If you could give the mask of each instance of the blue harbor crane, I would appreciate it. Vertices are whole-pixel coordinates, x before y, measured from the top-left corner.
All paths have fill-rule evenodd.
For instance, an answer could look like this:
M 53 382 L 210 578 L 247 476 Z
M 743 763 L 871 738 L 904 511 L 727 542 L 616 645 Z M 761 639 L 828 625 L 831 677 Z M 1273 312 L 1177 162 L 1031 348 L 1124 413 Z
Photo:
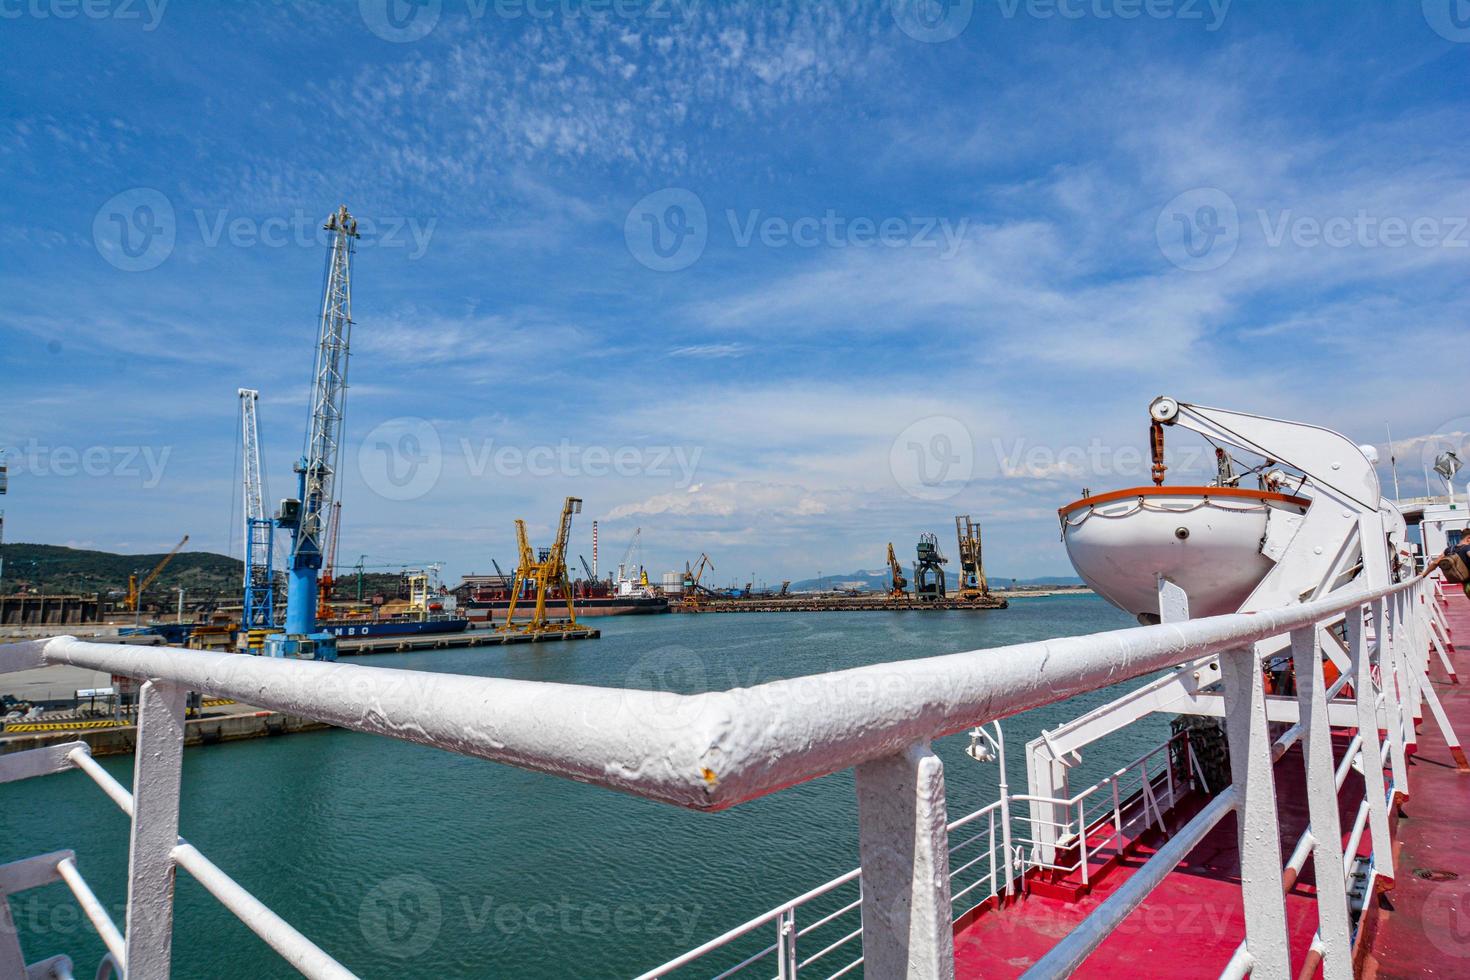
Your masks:
M 275 630 L 274 543 L 274 522 L 265 509 L 266 493 L 264 487 L 256 410 L 258 390 L 239 388 L 238 394 L 240 401 L 240 428 L 242 451 L 244 539 L 245 550 L 242 617 L 241 626 L 246 631 Z
M 291 544 L 287 567 L 287 601 L 285 631 L 266 648 L 272 655 L 334 660 L 336 656 L 335 636 L 317 629 L 319 575 L 327 540 L 327 518 L 336 499 L 335 477 L 338 468 L 343 430 L 351 329 L 351 259 L 358 234 L 355 220 L 342 205 L 323 227 L 331 234 L 315 355 L 309 419 L 303 453 L 293 468 L 298 478 L 297 497 L 282 500 L 275 524 L 290 534 Z

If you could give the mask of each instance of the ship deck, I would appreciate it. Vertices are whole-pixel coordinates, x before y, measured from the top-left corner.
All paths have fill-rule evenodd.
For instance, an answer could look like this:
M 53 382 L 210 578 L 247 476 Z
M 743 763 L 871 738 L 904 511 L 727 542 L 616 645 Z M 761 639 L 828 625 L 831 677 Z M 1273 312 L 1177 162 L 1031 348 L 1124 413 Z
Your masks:
M 1409 760 L 1409 798 L 1397 807 L 1396 878 L 1393 889 L 1372 898 L 1361 920 L 1357 950 L 1361 976 L 1389 978 L 1470 974 L 1470 818 L 1470 777 L 1460 773 L 1436 724 L 1428 717 L 1418 725 L 1418 750 Z M 1235 817 L 1228 814 L 1078 969 L 1076 976 L 1157 975 L 1178 978 L 1217 978 L 1245 938 Z M 1032 887 L 1009 908 L 982 913 L 955 933 L 956 976 L 962 977 L 1020 976 L 1136 872 L 1166 838 L 1156 833 L 1140 838 L 1109 862 L 1095 864 L 1093 888 L 1076 901 L 1054 888 Z M 1299 745 L 1287 752 L 1277 764 L 1278 809 L 1283 849 L 1289 852 L 1308 824 L 1305 794 L 1290 791 L 1305 782 Z M 1313 869 L 1310 860 L 1285 896 L 1293 967 L 1303 968 L 1317 926 Z M 1450 683 L 1436 657 L 1431 657 L 1430 679 L 1456 732 L 1470 734 L 1470 687 Z M 1455 588 L 1446 611 L 1452 637 L 1470 635 L 1470 602 Z M 1362 797 L 1362 778 L 1353 772 L 1338 799 L 1345 837 Z M 1168 815 L 1166 833 L 1180 828 L 1204 802 L 1190 798 Z M 1345 749 L 1346 738 L 1334 739 L 1339 754 Z M 1302 976 L 1320 976 L 1320 966 Z

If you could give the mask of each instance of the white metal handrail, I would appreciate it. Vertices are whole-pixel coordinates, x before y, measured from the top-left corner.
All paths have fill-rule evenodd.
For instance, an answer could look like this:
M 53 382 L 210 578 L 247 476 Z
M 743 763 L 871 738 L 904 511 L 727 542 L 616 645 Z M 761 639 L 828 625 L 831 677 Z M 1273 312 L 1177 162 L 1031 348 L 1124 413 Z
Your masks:
M 1001 897 L 1010 883 L 1024 879 L 1030 872 L 1043 870 L 1086 874 L 1084 861 L 1065 864 L 1040 860 L 1038 847 L 1022 848 L 1022 844 L 1037 845 L 1035 838 L 1019 828 L 1033 821 L 1025 812 L 1009 812 L 1015 803 L 1036 802 L 1079 809 L 1108 786 L 1133 773 L 1150 782 L 1164 778 L 1164 772 L 1149 774 L 1146 766 L 1175 744 L 1188 741 L 1182 732 L 1066 800 L 1021 795 L 1008 795 L 947 824 L 951 842 L 948 848 L 952 861 L 959 852 L 978 850 L 978 854 L 964 858 L 962 863 L 950 869 L 954 918 Z M 850 882 L 860 881 L 860 869 L 855 869 L 795 899 L 790 900 L 639 976 L 643 980 L 667 976 L 755 934 L 784 915 L 799 913 L 802 907 Z M 1123 817 L 1128 811 L 1142 808 L 1141 796 L 1119 799 L 1114 795 L 1114 807 L 1098 821 L 1126 827 L 1139 816 Z M 777 952 L 779 943 L 771 943 L 717 975 L 717 979 L 732 976 L 761 962 L 763 958 Z M 1006 865 L 997 820 L 1007 813 L 1015 847 Z M 858 928 L 798 965 L 803 969 L 822 956 L 858 939 L 862 932 Z M 845 905 L 798 932 L 799 936 L 857 910 L 859 902 Z M 967 886 L 959 887 L 961 876 L 979 865 L 989 870 Z M 985 820 L 985 828 L 954 841 L 955 832 L 975 826 Z M 1163 807 L 1167 810 L 1175 801 L 1171 781 Z M 1114 838 L 1109 838 L 1091 849 L 1095 852 Z M 974 898 L 966 898 L 978 889 L 987 889 Z M 1006 878 L 1006 868 L 1012 869 L 1013 878 Z M 1069 833 L 1076 822 L 1065 823 Z
M 1228 615 L 852 669 L 721 692 L 688 695 L 600 688 L 86 642 L 68 636 L 0 646 L 0 673 L 60 662 L 144 680 L 140 697 L 126 950 L 129 968 L 144 976 L 168 971 L 174 866 L 217 871 L 177 837 L 184 694 L 199 691 L 353 730 L 388 736 L 582 781 L 697 810 L 720 810 L 844 768 L 857 767 L 861 848 L 866 856 L 905 842 L 915 855 L 911 867 L 863 860 L 863 961 L 880 974 L 901 961 L 936 966 L 952 955 L 947 824 L 944 818 L 942 766 L 927 748 L 932 739 L 1204 657 L 1218 657 L 1227 670 L 1225 692 L 1232 748 L 1245 760 L 1268 750 L 1253 644 L 1288 633 L 1315 652 L 1317 627 L 1347 612 L 1348 633 L 1370 607 L 1390 635 L 1388 677 L 1395 710 L 1438 705 L 1421 672 L 1430 632 L 1421 583 L 1405 583 L 1374 591 L 1355 591 L 1270 611 Z M 1100 941 L 1095 926 L 1135 908 L 1180 844 L 1220 817 L 1220 801 L 1241 805 L 1251 826 L 1260 823 L 1259 790 L 1243 795 L 1232 786 L 1184 829 L 1032 972 L 1048 976 L 1066 972 Z M 210 891 L 257 932 L 309 944 L 221 874 Z M 0 759 L 9 779 L 38 774 L 84 764 L 73 761 L 33 771 L 27 752 Z M 927 927 L 900 937 L 874 909 L 893 908 L 904 902 L 905 919 Z M 927 895 L 912 889 L 928 867 L 943 867 L 942 887 Z M 312 945 L 325 960 L 307 959 L 324 977 L 340 966 Z M 1402 744 L 1393 742 L 1394 781 L 1401 784 Z M 1359 690 L 1368 683 L 1368 656 L 1360 652 Z M 1268 912 L 1247 917 L 1250 930 L 1264 930 Z M 1314 739 L 1326 732 L 1326 711 L 1309 728 Z M 789 902 L 781 935 L 797 933 Z M 1305 693 L 1319 700 L 1326 690 L 1319 678 Z M 105 788 L 116 802 L 127 791 Z
M 722 809 L 807 780 L 902 751 L 906 747 L 1174 666 L 1185 660 L 1232 650 L 1309 625 L 1403 586 L 1372 593 L 1355 593 L 1258 613 L 1235 614 L 1027 643 L 776 681 L 754 687 L 689 695 L 412 671 L 355 664 L 284 660 L 153 647 L 122 647 L 63 636 L 0 647 L 12 670 L 58 662 L 142 679 L 150 678 L 359 731 L 385 735 L 575 779 L 694 809 Z

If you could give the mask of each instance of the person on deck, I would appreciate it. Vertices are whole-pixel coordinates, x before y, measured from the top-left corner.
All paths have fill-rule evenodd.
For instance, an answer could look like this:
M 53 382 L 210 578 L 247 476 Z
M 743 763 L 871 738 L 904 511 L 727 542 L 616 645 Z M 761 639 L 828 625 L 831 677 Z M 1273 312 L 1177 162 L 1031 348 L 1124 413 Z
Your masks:
M 1468 598 L 1470 595 L 1470 538 L 1462 538 L 1460 542 L 1447 548 L 1444 553 L 1429 562 L 1421 576 L 1426 577 L 1437 569 L 1441 569 L 1447 581 L 1460 585 Z

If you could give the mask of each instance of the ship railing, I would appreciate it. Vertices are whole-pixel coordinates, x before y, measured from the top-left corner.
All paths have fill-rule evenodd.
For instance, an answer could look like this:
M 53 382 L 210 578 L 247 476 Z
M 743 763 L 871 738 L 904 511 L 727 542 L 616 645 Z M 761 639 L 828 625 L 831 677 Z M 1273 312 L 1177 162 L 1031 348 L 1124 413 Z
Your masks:
M 1191 783 L 1174 779 L 1170 751 L 1176 749 L 1190 759 L 1187 732 L 1180 732 L 1067 800 L 1003 793 L 1001 798 L 948 824 L 951 910 L 955 922 L 967 921 L 1022 892 L 1028 874 L 1040 871 L 1079 876 L 1084 886 L 1089 882 L 1089 860 L 1104 848 L 1114 847 L 1153 823 L 1163 831 L 1163 819 Z M 718 980 L 745 972 L 778 968 L 777 977 L 786 980 L 814 970 L 829 978 L 844 975 L 861 965 L 861 873 L 857 868 L 780 905 L 641 975 L 637 980 L 651 980 L 685 971 L 699 961 L 718 960 L 709 974 Z M 1027 805 L 1034 802 L 1075 815 L 1068 822 L 1052 824 L 1063 846 L 1079 856 L 1071 863 L 1040 861 L 1041 841 L 1027 826 L 1032 822 Z M 744 956 L 754 941 L 758 948 Z M 810 955 L 797 955 L 817 946 Z
M 1423 672 L 1433 628 L 1423 581 L 1370 590 L 1345 590 L 1308 602 L 1270 609 L 895 662 L 701 694 L 615 689 L 82 641 L 65 636 L 0 646 L 0 673 L 62 663 L 141 680 L 132 794 L 127 917 L 119 962 L 136 977 L 167 976 L 171 959 L 174 875 L 181 866 L 307 976 L 348 976 L 342 966 L 179 841 L 179 798 L 187 692 L 195 691 L 356 731 L 383 735 L 618 790 L 702 812 L 725 809 L 849 767 L 856 771 L 862 965 L 868 975 L 942 976 L 953 970 L 953 912 L 943 766 L 930 747 L 932 740 L 1204 658 L 1219 661 L 1234 778 L 1030 971 L 1032 977 L 1067 975 L 1078 966 L 1225 815 L 1238 810 L 1243 831 L 1242 882 L 1248 964 L 1262 975 L 1289 974 L 1270 733 L 1257 643 L 1289 635 L 1294 657 L 1313 818 L 1334 777 L 1319 628 L 1344 613 L 1369 785 L 1381 777 L 1371 667 L 1378 666 L 1385 690 L 1394 785 L 1403 786 L 1403 745 L 1414 737 L 1405 717 L 1437 702 Z M 47 747 L 0 756 L 0 775 L 7 781 L 87 765 Z M 1349 913 L 1341 891 L 1323 887 L 1317 898 L 1327 963 L 1341 963 Z M 1370 792 L 1368 826 L 1376 862 L 1389 851 L 1382 793 Z M 1338 835 L 1314 835 L 1313 861 L 1344 861 Z M 0 956 L 21 957 L 14 932 L 0 940 Z M 1380 642 L 1367 649 L 1362 622 L 1371 613 Z M 102 787 L 122 806 L 122 786 Z
M 1187 733 L 1182 730 L 1118 770 L 1069 798 L 1061 799 L 1028 794 L 1014 794 L 1010 798 L 1017 803 L 1032 804 L 1028 813 L 1012 815 L 1012 824 L 1029 826 L 1031 833 L 1015 837 L 1018 844 L 1027 845 L 1027 869 L 1048 870 L 1059 876 L 1076 875 L 1083 888 L 1091 885 L 1091 862 L 1106 850 L 1110 856 L 1120 856 L 1125 845 L 1152 826 L 1162 834 L 1167 832 L 1165 817 L 1194 784 L 1192 777 L 1197 768 Z M 1191 771 L 1182 777 L 1174 771 L 1175 754 L 1187 760 Z M 1039 815 L 1047 813 L 1061 815 L 1059 820 Z M 1043 827 L 1048 833 L 1035 833 Z
M 642 975 L 637 980 L 654 980 L 683 970 L 702 960 L 723 953 L 725 961 L 739 960 L 731 965 L 719 964 L 712 976 L 718 980 L 749 970 L 778 967 L 777 978 L 793 978 L 822 962 L 819 972 L 830 978 L 843 976 L 862 965 L 861 936 L 861 869 L 853 869 L 732 929 Z M 949 846 L 952 915 L 957 919 L 967 912 L 1000 900 L 1010 888 L 1017 887 L 1026 867 L 1023 849 L 1014 845 L 1007 854 L 1003 836 L 1007 800 L 998 800 L 946 825 L 952 842 Z M 739 958 L 752 939 L 761 944 L 754 952 Z M 809 955 L 797 955 L 814 946 L 821 946 Z

